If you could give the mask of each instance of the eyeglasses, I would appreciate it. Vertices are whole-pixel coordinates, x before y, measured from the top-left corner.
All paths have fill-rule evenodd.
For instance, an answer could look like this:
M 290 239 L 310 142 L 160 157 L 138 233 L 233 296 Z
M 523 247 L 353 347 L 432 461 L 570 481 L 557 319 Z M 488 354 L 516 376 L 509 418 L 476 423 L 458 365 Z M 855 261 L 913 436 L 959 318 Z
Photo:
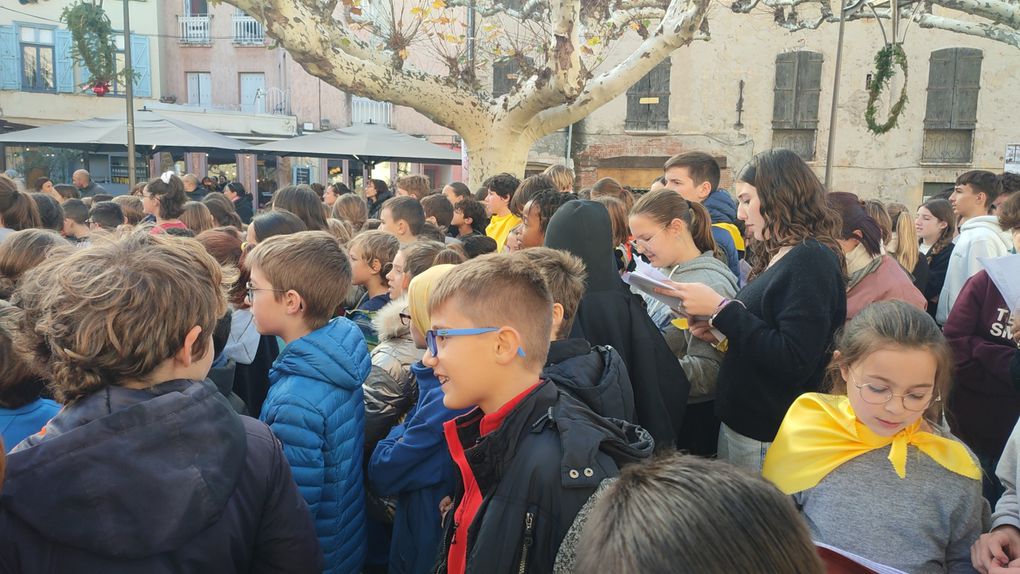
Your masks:
M 433 357 L 438 357 L 437 338 L 442 337 L 471 336 L 489 333 L 499 331 L 499 328 L 470 328 L 466 329 L 448 329 L 428 330 L 426 333 L 426 345 L 429 352 Z M 520 346 L 517 351 L 518 356 L 525 357 L 525 351 Z
M 411 317 L 408 313 L 401 312 L 400 314 L 399 312 L 399 317 L 403 326 L 409 326 L 411 321 Z
M 247 296 L 250 301 L 254 300 L 255 292 L 260 291 L 268 291 L 281 293 L 286 291 L 280 289 L 260 288 L 254 287 L 250 281 L 246 283 L 246 288 Z
M 930 390 L 922 393 L 912 392 L 901 394 L 894 393 L 888 388 L 882 388 L 867 384 L 854 384 L 858 389 L 862 400 L 869 404 L 878 405 L 882 405 L 886 404 L 894 398 L 898 396 L 904 409 L 915 412 L 923 412 L 935 402 L 941 401 L 941 396 L 934 396 Z
M 647 247 L 652 240 L 653 240 L 660 234 L 669 226 L 664 226 L 657 232 L 647 239 L 642 239 L 636 238 L 631 242 L 633 247 L 643 249 Z

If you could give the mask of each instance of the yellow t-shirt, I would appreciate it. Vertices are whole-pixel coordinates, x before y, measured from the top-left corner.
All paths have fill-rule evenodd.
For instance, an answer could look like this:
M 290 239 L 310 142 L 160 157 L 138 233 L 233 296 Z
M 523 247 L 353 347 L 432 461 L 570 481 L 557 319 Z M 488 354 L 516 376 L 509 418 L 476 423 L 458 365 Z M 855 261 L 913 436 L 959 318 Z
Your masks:
M 486 230 L 486 235 L 494 239 L 497 244 L 497 253 L 502 253 L 505 243 L 511 230 L 522 222 L 521 218 L 511 213 L 504 216 L 492 216 Z

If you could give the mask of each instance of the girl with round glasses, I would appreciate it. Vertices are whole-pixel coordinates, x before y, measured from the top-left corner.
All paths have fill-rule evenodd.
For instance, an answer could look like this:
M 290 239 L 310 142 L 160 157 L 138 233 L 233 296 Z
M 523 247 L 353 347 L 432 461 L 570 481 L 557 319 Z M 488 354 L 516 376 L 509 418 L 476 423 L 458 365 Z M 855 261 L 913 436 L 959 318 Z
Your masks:
M 989 507 L 982 497 L 981 470 L 974 454 L 947 429 L 941 404 L 949 391 L 953 362 L 951 352 L 935 322 L 925 312 L 899 300 L 878 302 L 862 310 L 840 333 L 829 370 L 830 394 L 810 393 L 800 396 L 790 408 L 764 461 L 763 475 L 793 499 L 808 523 L 813 539 L 908 573 L 970 572 L 971 547 L 989 523 Z

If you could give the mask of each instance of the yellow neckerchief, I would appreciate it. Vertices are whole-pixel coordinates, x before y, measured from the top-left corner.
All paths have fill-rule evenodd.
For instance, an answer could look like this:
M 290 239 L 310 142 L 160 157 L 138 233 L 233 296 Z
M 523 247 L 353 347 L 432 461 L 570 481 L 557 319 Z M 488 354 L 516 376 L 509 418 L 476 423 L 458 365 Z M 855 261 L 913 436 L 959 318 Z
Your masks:
M 950 471 L 975 480 L 981 480 L 981 471 L 965 446 L 960 442 L 920 430 L 921 419 L 891 437 L 884 437 L 875 433 L 857 419 L 847 397 L 814 393 L 807 393 L 799 397 L 790 408 L 765 459 L 762 474 L 786 494 L 794 494 L 814 487 L 827 475 L 851 459 L 871 451 L 891 445 L 888 458 L 900 479 L 906 477 L 907 444 L 912 445 Z

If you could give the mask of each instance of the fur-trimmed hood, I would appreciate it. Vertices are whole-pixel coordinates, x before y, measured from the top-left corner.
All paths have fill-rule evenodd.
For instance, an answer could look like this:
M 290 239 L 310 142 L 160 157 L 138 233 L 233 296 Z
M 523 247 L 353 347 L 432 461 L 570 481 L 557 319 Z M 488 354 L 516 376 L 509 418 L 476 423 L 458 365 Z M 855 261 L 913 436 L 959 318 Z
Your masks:
M 377 311 L 373 319 L 373 325 L 377 331 L 380 342 L 395 339 L 410 339 L 410 335 L 409 326 L 404 326 L 400 318 L 400 313 L 406 313 L 408 308 L 408 303 L 406 295 L 389 303 Z

